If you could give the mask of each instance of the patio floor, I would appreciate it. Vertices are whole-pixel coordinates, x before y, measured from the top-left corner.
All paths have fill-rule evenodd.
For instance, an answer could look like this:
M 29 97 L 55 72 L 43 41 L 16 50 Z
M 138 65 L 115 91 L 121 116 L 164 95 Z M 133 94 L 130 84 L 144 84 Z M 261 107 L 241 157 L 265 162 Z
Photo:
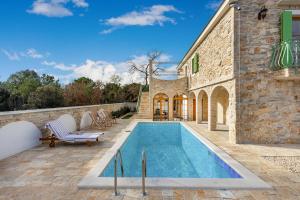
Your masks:
M 109 199 L 142 199 L 140 189 L 131 189 L 121 190 L 121 195 L 116 198 L 113 194 L 113 190 L 102 190 L 78 189 L 77 184 L 114 143 L 114 139 L 118 137 L 118 133 L 129 124 L 130 120 L 119 120 L 118 124 L 107 130 L 103 141 L 90 147 L 83 145 L 75 145 L 59 144 L 54 148 L 50 148 L 45 144 L 0 161 L 0 199 L 7 200 L 11 199 L 34 200 L 78 199 L 82 200 Z M 147 190 L 148 196 L 144 199 L 254 199 L 258 200 L 269 199 L 289 199 L 293 200 L 300 199 L 300 145 L 235 145 L 227 143 L 227 134 L 223 131 L 207 132 L 205 125 L 197 125 L 193 122 L 187 122 L 192 128 L 218 146 L 261 178 L 273 186 L 273 190 L 171 190 Z

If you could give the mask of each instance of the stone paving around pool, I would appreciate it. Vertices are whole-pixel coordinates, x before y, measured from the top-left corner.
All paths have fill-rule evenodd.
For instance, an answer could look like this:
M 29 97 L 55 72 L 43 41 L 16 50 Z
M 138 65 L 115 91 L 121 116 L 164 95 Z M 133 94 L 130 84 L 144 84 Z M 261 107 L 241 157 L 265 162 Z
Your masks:
M 130 123 L 130 119 L 125 120 L 119 120 L 119 123 L 112 128 L 105 131 L 105 136 L 101 142 L 90 147 L 85 145 L 75 144 L 59 144 L 54 148 L 49 148 L 47 144 L 44 144 L 11 157 L 0 161 L 0 200 L 20 199 L 21 200 L 59 200 L 78 199 L 82 200 L 129 199 L 254 199 L 258 200 L 269 199 L 289 199 L 293 200 L 300 199 L 300 175 L 298 167 L 299 165 L 300 145 L 236 145 L 228 143 L 226 132 L 222 131 L 209 132 L 204 124 L 197 125 L 193 122 L 185 122 L 200 134 L 207 138 L 261 178 L 268 183 L 272 185 L 273 189 L 269 190 L 174 190 L 147 190 L 148 195 L 143 198 L 140 189 L 132 189 L 120 190 L 121 195 L 116 198 L 113 194 L 113 190 L 104 190 L 78 189 L 77 184 L 99 160 L 104 154 L 114 143 L 115 139 L 121 135 L 117 134 Z M 291 170 L 292 166 L 297 170 Z

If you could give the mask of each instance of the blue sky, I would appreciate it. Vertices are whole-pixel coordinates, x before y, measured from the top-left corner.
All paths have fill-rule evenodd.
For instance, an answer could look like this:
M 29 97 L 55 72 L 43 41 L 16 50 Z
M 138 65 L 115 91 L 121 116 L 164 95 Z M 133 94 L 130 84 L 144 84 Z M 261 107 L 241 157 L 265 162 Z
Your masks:
M 47 73 L 59 78 L 62 83 L 69 83 L 72 79 L 82 76 L 87 76 L 95 80 L 107 81 L 113 73 L 122 76 L 124 83 L 141 80 L 138 74 L 129 74 L 127 70 L 129 61 L 144 63 L 148 52 L 159 49 L 163 54 L 160 60 L 174 62 L 179 62 L 216 10 L 221 0 L 196 0 L 174 1 L 166 0 L 162 1 L 152 0 L 143 1 L 137 0 L 123 1 L 117 0 L 9 0 L 3 0 L 0 9 L 0 22 L 1 26 L 0 37 L 0 80 L 6 80 L 11 73 L 25 69 L 34 69 L 40 74 Z M 170 64 L 163 67 L 174 70 L 175 65 Z

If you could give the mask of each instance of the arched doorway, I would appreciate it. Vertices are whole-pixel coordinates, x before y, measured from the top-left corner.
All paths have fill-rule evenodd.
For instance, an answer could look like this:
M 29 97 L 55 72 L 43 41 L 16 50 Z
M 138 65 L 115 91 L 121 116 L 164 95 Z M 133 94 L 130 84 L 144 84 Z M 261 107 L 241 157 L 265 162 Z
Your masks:
M 191 92 L 189 95 L 188 100 L 188 110 L 189 120 L 194 121 L 196 121 L 196 97 L 194 93 L 195 92 Z
M 211 130 L 215 130 L 219 129 L 218 126 L 221 129 L 228 129 L 228 117 L 229 111 L 228 113 L 229 99 L 229 94 L 226 88 L 222 86 L 217 86 L 213 91 L 211 97 L 211 110 L 210 108 L 211 114 Z
M 198 96 L 198 114 L 199 118 L 198 119 L 198 123 L 206 123 L 208 120 L 208 97 L 207 93 L 203 90 L 201 90 Z
M 162 93 L 158 93 L 160 94 L 156 94 L 153 99 L 153 120 L 156 121 L 160 121 L 169 120 L 169 98 L 166 94 Z
M 173 98 L 173 117 L 176 121 L 176 119 L 181 120 L 187 120 L 188 118 L 188 99 L 186 95 L 175 95 Z

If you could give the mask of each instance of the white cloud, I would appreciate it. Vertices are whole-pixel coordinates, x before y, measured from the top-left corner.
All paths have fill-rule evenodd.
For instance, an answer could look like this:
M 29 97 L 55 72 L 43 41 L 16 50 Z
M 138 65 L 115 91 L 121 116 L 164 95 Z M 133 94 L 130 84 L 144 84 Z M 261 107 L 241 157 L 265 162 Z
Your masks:
M 68 8 L 66 6 L 70 1 L 75 7 L 84 8 L 88 7 L 90 5 L 84 0 L 39 0 L 35 0 L 32 5 L 32 8 L 26 12 L 39 15 L 43 15 L 49 17 L 61 17 L 72 16 L 73 14 L 73 12 Z
M 36 50 L 37 49 L 31 48 L 29 49 L 27 49 L 26 54 L 28 56 L 35 59 L 39 59 L 44 57 L 44 55 L 43 55 Z
M 165 14 L 168 12 L 174 12 L 179 13 L 181 12 L 174 7 L 175 6 L 169 5 L 154 5 L 141 11 L 133 11 L 125 14 L 118 17 L 114 17 L 104 20 L 104 24 L 113 27 L 102 31 L 101 33 L 106 34 L 110 33 L 116 29 L 121 27 L 128 26 L 149 26 L 158 25 L 163 26 L 164 24 L 170 22 L 168 23 L 176 24 L 176 23 L 175 19 L 166 16 Z
M 35 49 L 34 48 L 30 48 L 22 52 L 11 52 L 5 49 L 1 49 L 1 51 L 9 58 L 7 59 L 14 60 L 20 60 L 22 56 L 23 57 L 26 57 L 34 59 L 40 59 L 46 57 L 47 57 L 51 54 L 49 53 L 47 53 L 44 55 L 40 53 Z
M 73 80 L 82 76 L 90 78 L 95 81 L 101 81 L 106 82 L 110 81 L 111 75 L 119 75 L 122 79 L 122 84 L 125 84 L 135 82 L 143 82 L 143 77 L 138 73 L 129 73 L 128 70 L 130 66 L 129 62 L 133 62 L 139 64 L 144 64 L 148 63 L 148 57 L 146 55 L 142 55 L 138 56 L 134 56 L 130 59 L 122 62 L 110 62 L 99 60 L 92 60 L 88 59 L 80 65 L 76 66 L 75 65 L 67 66 L 63 64 L 58 64 L 55 62 L 51 62 L 45 61 L 41 64 L 51 66 L 55 68 L 69 73 L 65 75 L 57 75 L 56 77 L 60 79 L 61 82 L 65 84 L 69 83 Z M 163 53 L 160 59 L 159 57 L 159 61 L 169 61 L 170 56 Z
M 64 8 L 64 3 L 58 3 L 53 1 L 47 2 L 46 2 L 42 0 L 37 0 L 33 3 L 32 8 L 32 9 L 26 11 L 29 13 L 40 15 L 43 15 L 49 17 L 61 17 L 72 16 L 73 14 L 70 10 L 65 7 Z
M 211 10 L 215 10 L 218 9 L 218 8 L 222 2 L 222 0 L 214 0 L 212 1 L 207 4 L 206 3 L 206 8 Z
M 63 71 L 67 71 L 74 70 L 76 66 L 75 65 L 67 66 L 66 65 L 62 63 L 58 63 L 51 61 L 52 62 L 44 61 L 40 64 L 42 64 L 47 66 L 51 66 L 55 68 Z
M 73 2 L 75 6 L 85 8 L 89 6 L 89 4 L 84 0 L 72 0 L 72 2 Z
M 1 49 L 1 50 L 6 57 L 10 60 L 16 61 L 14 60 L 20 60 L 20 57 L 17 52 L 11 52 L 7 50 L 3 49 Z

